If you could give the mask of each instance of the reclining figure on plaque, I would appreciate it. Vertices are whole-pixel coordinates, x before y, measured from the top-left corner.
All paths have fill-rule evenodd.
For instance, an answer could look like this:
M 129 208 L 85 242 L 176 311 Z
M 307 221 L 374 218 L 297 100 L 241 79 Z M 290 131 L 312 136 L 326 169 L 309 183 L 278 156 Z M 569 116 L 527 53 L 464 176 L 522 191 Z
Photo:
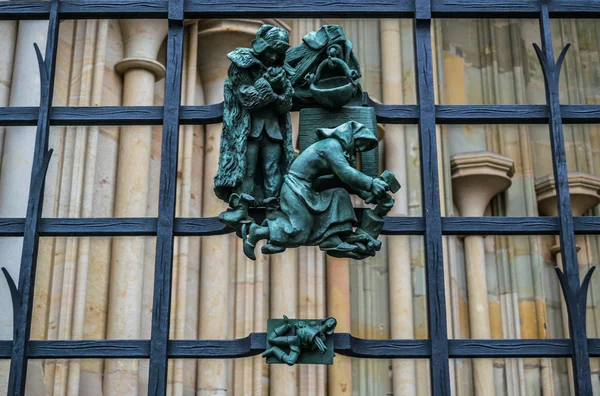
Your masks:
M 245 226 L 242 234 L 244 238 L 244 252 L 250 259 L 255 259 L 254 249 L 257 242 L 266 238 L 269 242 L 261 248 L 264 254 L 280 253 L 288 247 L 307 246 L 318 246 L 332 256 L 362 259 L 373 255 L 381 248 L 381 243 L 376 239 L 380 232 L 383 224 L 383 216 L 388 213 L 395 201 L 385 192 L 390 190 L 390 185 L 382 178 L 371 178 L 355 168 L 356 153 L 371 150 L 378 144 L 378 140 L 370 129 L 354 121 L 350 121 L 332 129 L 322 128 L 317 131 L 318 140 L 301 153 L 292 164 L 289 171 L 285 176 L 280 195 L 280 209 L 278 215 L 266 219 L 262 226 L 252 222 Z M 369 213 L 364 213 L 360 229 L 354 230 L 358 223 L 348 189 L 369 203 L 377 203 L 377 207 Z M 388 180 L 397 191 L 393 175 Z
M 250 48 L 238 48 L 227 55 L 231 62 L 224 88 L 224 108 L 218 173 L 215 177 L 215 193 L 221 199 L 229 203 L 231 210 L 221 213 L 219 220 L 239 231 L 241 224 L 253 221 L 248 215 L 248 209 L 251 205 L 272 207 L 276 205 L 283 178 L 294 158 L 290 112 L 294 91 L 283 67 L 286 51 L 289 47 L 288 34 L 283 29 L 270 25 L 264 25 L 259 28 Z
M 293 325 L 289 323 L 288 317 L 284 315 L 284 324 L 274 329 L 268 336 L 268 342 L 271 347 L 266 350 L 261 357 L 267 357 L 274 356 L 277 360 L 290 366 L 295 364 L 298 360 L 303 351 L 309 351 L 318 350 L 321 355 L 328 351 L 325 344 L 327 337 L 332 335 L 337 324 L 336 319 L 332 317 L 326 318 L 319 322 L 310 322 L 298 321 Z

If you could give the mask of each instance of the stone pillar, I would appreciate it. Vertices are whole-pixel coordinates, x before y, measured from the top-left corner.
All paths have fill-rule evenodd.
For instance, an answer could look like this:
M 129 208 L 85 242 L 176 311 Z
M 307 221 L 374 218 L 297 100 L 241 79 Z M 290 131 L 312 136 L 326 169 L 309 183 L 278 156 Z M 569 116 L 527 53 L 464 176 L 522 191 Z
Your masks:
M 144 263 L 144 240 L 140 238 L 114 238 L 112 248 L 107 335 L 107 339 L 136 339 L 141 337 L 141 316 Z M 152 106 L 154 102 L 154 87 L 156 82 L 164 77 L 165 69 L 156 59 L 158 51 L 166 36 L 167 26 L 166 21 L 152 20 L 121 20 L 120 24 L 124 42 L 125 58 L 115 65 L 115 70 L 123 75 L 123 106 Z M 121 128 L 119 140 L 118 169 L 114 217 L 146 217 L 150 170 L 151 126 L 134 126 Z M 138 360 L 106 360 L 104 387 L 105 393 L 122 394 L 138 391 Z
M 408 236 L 387 236 L 387 246 L 389 273 L 389 293 L 391 337 L 395 339 L 414 339 L 413 301 L 412 278 L 406 274 L 411 274 L 410 242 Z M 401 67 L 402 61 L 401 46 L 400 21 L 395 19 L 380 19 L 380 26 L 382 57 L 382 79 L 383 103 L 390 104 L 397 104 L 404 103 L 403 92 L 403 79 Z M 395 174 L 403 188 L 394 197 L 396 201 L 390 216 L 408 216 L 408 183 L 406 169 L 406 148 L 404 127 L 400 125 L 386 125 L 385 141 L 385 167 Z M 393 373 L 392 382 L 394 394 L 409 395 L 416 395 L 415 373 L 415 361 L 397 359 L 392 361 Z
M 568 172 L 568 186 L 571 199 L 572 216 L 581 216 L 600 202 L 600 177 L 580 172 Z M 557 198 L 556 193 L 554 175 L 547 175 L 536 180 L 535 187 L 537 198 L 539 213 L 544 216 L 558 216 Z M 564 296 L 561 297 L 561 303 L 564 337 L 569 337 L 568 314 Z M 562 269 L 562 256 L 559 235 L 556 235 L 556 244 L 551 247 L 551 254 L 556 255 L 556 265 Z M 574 388 L 572 365 L 567 364 L 571 390 L 571 395 L 575 395 Z M 580 251 L 580 246 L 576 245 L 576 250 Z
M 297 249 L 288 249 L 284 253 L 272 256 L 271 265 L 271 318 L 281 318 L 284 314 L 291 318 L 298 316 L 298 284 L 297 280 L 298 266 L 298 254 Z M 298 394 L 298 388 L 297 384 L 298 370 L 298 366 L 276 365 L 270 365 L 270 394 L 277 394 L 293 396 Z
M 462 217 L 478 217 L 483 216 L 486 208 L 493 197 L 497 194 L 506 190 L 511 184 L 511 178 L 514 173 L 514 165 L 512 159 L 504 156 L 488 152 L 476 152 L 455 155 L 451 157 L 453 193 L 453 200 L 459 212 Z M 472 339 L 491 339 L 491 331 L 486 274 L 484 240 L 482 236 L 475 235 L 465 237 L 465 251 L 470 330 Z M 475 389 L 477 396 L 495 395 L 493 364 L 493 359 L 475 359 L 473 363 Z
M 4 151 L 1 158 L 0 177 L 0 217 L 25 217 L 28 198 L 35 139 L 36 126 L 29 127 L 8 127 L 4 139 Z M 0 48 L 7 51 L 6 55 L 14 60 L 14 81 L 10 88 L 3 89 L 0 98 L 1 106 L 39 106 L 40 88 L 40 80 L 36 55 L 32 43 L 38 43 L 42 52 L 46 48 L 47 22 L 41 21 L 22 21 L 19 27 L 18 38 L 16 42 L 16 52 L 14 47 L 15 35 L 9 36 L 6 44 L 7 48 Z M 0 249 L 3 253 L 0 258 L 0 264 L 8 269 L 14 279 L 18 280 L 22 247 L 22 239 L 17 242 L 11 238 L 0 238 Z M 8 304 L 0 304 L 0 340 L 12 339 L 12 306 L 8 289 L 0 286 L 0 295 Z M 12 54 L 8 54 L 11 40 L 12 44 Z
M 229 258 L 236 246 L 231 244 L 229 236 L 202 238 L 201 268 L 200 281 L 199 336 L 203 339 L 224 339 L 227 335 L 227 329 L 231 327 L 232 313 L 228 301 L 232 293 L 230 278 Z M 226 55 L 237 47 L 247 47 L 254 38 L 256 31 L 264 22 L 282 26 L 279 21 L 208 19 L 199 22 L 198 67 L 206 104 L 214 104 L 223 101 L 223 88 L 230 62 Z M 222 128 L 220 124 L 206 125 L 204 169 L 203 206 L 202 213 L 204 217 L 214 217 L 227 208 L 227 204 L 216 197 L 213 191 L 214 185 L 214 177 L 217 172 L 220 147 L 220 137 Z M 198 395 L 226 395 L 231 382 L 227 378 L 231 363 L 225 360 L 200 360 L 198 367 L 198 376 L 197 391 Z M 292 250 L 281 257 L 287 257 L 284 263 L 274 260 L 273 267 L 297 266 L 296 252 Z M 296 268 L 286 282 L 293 280 L 295 285 Z M 297 294 L 293 294 L 294 310 L 297 306 Z M 291 285 L 278 283 L 274 283 L 289 290 Z M 237 255 L 244 254 L 238 250 Z M 275 271 L 270 275 L 275 277 Z M 296 311 L 290 314 L 295 315 Z
M 351 333 L 350 286 L 350 279 L 349 260 L 329 257 L 327 259 L 327 316 L 335 316 L 337 323 L 336 332 L 341 333 Z M 343 395 L 352 395 L 352 362 L 351 358 L 344 356 L 336 355 L 333 365 L 328 367 L 328 395 L 334 396 Z
M 48 21 L 20 21 L 17 34 L 16 22 L 4 23 L 0 31 L 5 35 L 0 50 L 5 57 L 1 63 L 0 77 L 4 83 L 10 83 L 12 73 L 12 84 L 0 89 L 0 106 L 39 106 L 40 82 L 37 58 L 32 44 L 37 42 L 43 54 L 45 50 Z M 7 127 L 4 135 L 0 169 L 0 217 L 25 217 L 28 199 L 36 129 L 35 125 L 27 127 Z M 6 267 L 15 281 L 18 281 L 22 250 L 22 238 L 0 238 L 0 266 Z M 0 340 L 12 340 L 13 324 L 12 304 L 9 291 L 3 279 L 0 288 Z M 28 392 L 34 379 L 40 387 L 33 395 L 42 394 L 44 389 L 41 363 L 31 361 L 28 375 Z M 0 365 L 0 393 L 5 394 L 8 381 L 9 361 L 2 361 Z
M 8 106 L 9 104 L 11 83 L 13 70 L 13 62 L 15 58 L 15 51 L 18 25 L 16 21 L 2 21 L 0 24 L 0 35 L 3 39 L 0 45 L 0 106 Z M 5 130 L 5 127 L 0 127 L 0 156 L 2 155 Z

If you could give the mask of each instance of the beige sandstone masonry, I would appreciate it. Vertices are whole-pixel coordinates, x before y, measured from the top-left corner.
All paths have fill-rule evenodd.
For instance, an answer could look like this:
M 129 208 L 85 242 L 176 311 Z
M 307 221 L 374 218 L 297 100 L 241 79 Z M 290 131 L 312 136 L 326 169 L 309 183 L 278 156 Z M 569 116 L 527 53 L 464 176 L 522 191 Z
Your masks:
M 498 154 L 487 152 L 476 152 L 472 153 L 458 154 L 451 157 L 452 178 L 454 203 L 462 217 L 478 217 L 483 216 L 486 208 L 495 195 L 506 190 L 511 184 L 511 178 L 514 173 L 514 164 L 512 159 Z M 491 331 L 486 274 L 484 240 L 482 236 L 475 235 L 465 237 L 465 250 L 469 314 L 471 339 L 491 339 Z M 477 396 L 491 396 L 495 395 L 493 364 L 493 359 L 475 359 L 473 363 L 475 390 Z
M 141 319 L 142 295 L 145 267 L 153 268 L 154 262 L 144 262 L 145 240 L 138 238 L 115 238 L 113 241 L 110 280 L 107 339 L 136 339 L 141 337 Z M 125 58 L 115 65 L 115 70 L 123 74 L 124 84 L 122 105 L 127 106 L 153 106 L 155 82 L 164 77 L 164 67 L 156 61 L 158 51 L 167 34 L 167 21 L 151 20 L 121 20 L 120 25 L 124 43 Z M 151 126 L 134 126 L 121 128 L 119 140 L 118 169 L 114 217 L 143 217 L 147 214 L 150 168 Z M 106 360 L 104 383 L 104 391 L 109 394 L 125 394 L 138 391 L 138 360 Z
M 414 339 L 413 298 L 411 271 L 410 245 L 408 236 L 387 236 L 387 246 L 388 254 L 390 317 L 391 337 L 395 339 Z M 402 71 L 400 21 L 396 19 L 382 19 L 380 23 L 381 45 L 388 50 L 382 51 L 382 80 L 383 102 L 387 104 L 397 104 L 404 103 Z M 387 125 L 384 138 L 385 146 L 385 168 L 389 170 L 396 175 L 402 187 L 394 197 L 396 203 L 389 214 L 395 216 L 408 216 L 408 192 L 405 133 L 404 126 L 398 125 Z M 415 373 L 415 361 L 396 359 L 392 361 L 393 371 L 392 382 L 394 393 L 410 396 L 416 395 Z
M 580 172 L 568 172 L 568 185 L 571 201 L 572 216 L 581 216 L 600 202 L 600 177 Z M 554 175 L 547 175 L 536 180 L 535 187 L 539 213 L 545 216 L 558 216 L 557 200 Z M 564 297 L 561 297 L 561 305 L 564 336 L 565 338 L 569 337 L 568 315 Z M 555 255 L 557 266 L 562 269 L 562 256 L 559 237 L 557 234 L 555 245 L 551 247 L 551 254 Z M 574 395 L 572 365 L 568 364 L 569 375 L 571 390 L 571 395 Z M 580 245 L 576 245 L 577 253 L 580 249 Z

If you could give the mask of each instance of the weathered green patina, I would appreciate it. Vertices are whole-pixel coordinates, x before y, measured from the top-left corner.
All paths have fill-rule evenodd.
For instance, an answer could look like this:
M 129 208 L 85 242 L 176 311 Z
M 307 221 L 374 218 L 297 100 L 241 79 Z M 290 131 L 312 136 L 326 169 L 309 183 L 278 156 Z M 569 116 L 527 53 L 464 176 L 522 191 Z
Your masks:
M 390 187 L 383 179 L 370 177 L 355 169 L 356 153 L 370 150 L 379 142 L 370 129 L 354 121 L 350 121 L 332 129 L 322 128 L 317 131 L 318 140 L 301 153 L 293 163 L 284 180 L 280 195 L 280 210 L 277 215 L 267 219 L 263 226 L 251 223 L 244 244 L 244 251 L 248 257 L 254 259 L 254 247 L 259 240 L 266 239 L 270 242 L 262 247 L 263 253 L 282 252 L 286 247 L 309 246 L 318 246 L 329 254 L 336 257 L 350 257 L 359 259 L 374 255 L 381 245 L 372 241 L 367 234 L 357 233 L 352 230 L 358 223 L 351 200 L 349 190 L 364 199 L 366 203 L 384 202 L 383 207 L 391 209 L 394 200 L 385 193 Z
M 219 219 L 225 223 L 234 227 L 244 222 L 249 222 L 248 209 L 249 205 L 271 205 L 276 203 L 283 177 L 294 158 L 290 112 L 294 91 L 283 67 L 286 51 L 289 47 L 288 36 L 284 30 L 270 25 L 263 25 L 258 31 L 251 48 L 239 48 L 228 54 L 231 63 L 224 89 L 224 110 L 218 173 L 215 178 L 215 192 L 218 197 L 228 202 L 233 210 L 222 213 Z
M 325 25 L 315 32 L 311 32 L 303 37 L 302 43 L 287 51 L 285 67 L 290 76 L 290 80 L 295 90 L 294 101 L 303 104 L 313 104 L 317 103 L 330 107 L 339 107 L 348 104 L 352 98 L 351 105 L 360 105 L 362 101 L 362 91 L 359 81 L 361 75 L 359 64 L 353 50 L 353 45 L 347 38 L 341 26 L 337 25 Z M 317 91 L 317 96 L 313 95 Z
M 337 323 L 336 319 L 332 317 L 321 320 L 307 320 L 289 319 L 284 315 L 283 319 L 269 319 L 267 326 L 267 350 L 261 355 L 267 358 L 267 363 L 271 364 L 284 363 L 289 365 L 300 364 L 333 364 L 334 350 L 333 333 Z
M 268 240 L 261 249 L 264 254 L 279 253 L 290 247 L 317 246 L 331 256 L 361 259 L 374 255 L 381 247 L 378 237 L 383 227 L 384 218 L 395 202 L 387 191 L 396 192 L 400 187 L 393 175 L 387 171 L 377 178 L 377 125 L 373 109 L 362 105 L 362 90 L 360 84 L 360 70 L 352 49 L 352 45 L 339 25 L 327 25 L 305 36 L 301 44 L 290 49 L 286 32 L 271 25 L 264 25 L 258 31 L 251 48 L 239 48 L 227 55 L 232 62 L 225 86 L 224 116 L 219 170 L 215 180 L 215 193 L 230 204 L 230 209 L 219 216 L 219 220 L 235 229 L 236 233 L 244 239 L 244 253 L 253 260 L 257 241 Z M 311 106 L 300 113 L 300 155 L 294 160 L 291 138 L 290 112 L 292 101 Z M 350 194 L 356 194 L 368 204 L 375 204 L 374 208 L 365 210 L 360 220 L 355 213 Z M 248 207 L 253 206 L 266 208 L 266 220 L 259 224 L 249 216 Z M 357 167 L 357 153 L 368 153 L 361 156 L 361 167 Z

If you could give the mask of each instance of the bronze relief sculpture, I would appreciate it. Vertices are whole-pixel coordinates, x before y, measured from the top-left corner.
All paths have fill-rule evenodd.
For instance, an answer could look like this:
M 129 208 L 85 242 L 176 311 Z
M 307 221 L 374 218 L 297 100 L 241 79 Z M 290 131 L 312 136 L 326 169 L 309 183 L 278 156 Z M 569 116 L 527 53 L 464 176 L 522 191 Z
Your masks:
M 271 206 L 276 205 L 283 178 L 294 158 L 290 112 L 294 91 L 283 67 L 286 51 L 289 47 L 288 35 L 284 30 L 270 25 L 263 25 L 258 31 L 251 48 L 238 48 L 227 55 L 231 62 L 224 88 L 224 109 L 218 173 L 215 178 L 215 193 L 221 199 L 229 203 L 232 210 L 221 214 L 219 220 L 234 228 L 253 221 L 248 215 L 249 206 Z
M 224 110 L 218 173 L 215 178 L 215 194 L 229 204 L 229 209 L 219 215 L 219 220 L 233 229 L 243 241 L 245 255 L 254 260 L 257 241 L 266 240 L 260 251 L 264 254 L 274 254 L 297 246 L 317 246 L 331 256 L 358 259 L 374 256 L 381 247 L 378 237 L 382 230 L 385 217 L 395 203 L 392 196 L 400 187 L 394 175 L 388 170 L 379 175 L 377 152 L 378 142 L 375 110 L 362 104 L 361 72 L 351 44 L 340 25 L 328 25 L 306 35 L 298 46 L 290 48 L 287 31 L 271 25 L 263 25 L 257 32 L 250 48 L 238 48 L 227 55 L 231 62 L 224 88 Z M 335 319 L 311 320 L 288 319 L 285 315 L 283 319 L 268 319 L 267 349 L 263 354 L 268 363 L 304 363 L 333 364 L 333 333 L 337 323 Z M 300 154 L 295 158 L 292 140 L 292 127 L 290 113 L 293 103 L 301 106 L 298 145 Z M 363 211 L 358 217 L 352 204 L 351 193 L 373 206 Z M 257 222 L 249 213 L 250 206 L 265 210 L 264 221 Z
M 332 336 L 337 323 L 336 319 L 332 317 L 321 320 L 307 320 L 289 319 L 284 315 L 283 320 L 277 319 L 269 319 L 268 324 L 267 349 L 261 356 L 267 358 L 267 363 L 284 363 L 291 366 L 297 363 L 328 364 L 333 364 L 333 341 Z
M 239 48 L 228 54 L 231 64 L 225 85 L 223 127 L 218 173 L 215 178 L 215 193 L 231 207 L 219 216 L 220 221 L 233 228 L 244 241 L 244 254 L 255 260 L 255 245 L 261 240 L 267 240 L 261 250 L 263 254 L 274 254 L 297 246 L 317 246 L 331 256 L 361 259 L 375 255 L 382 245 L 377 239 L 383 227 L 384 217 L 395 204 L 392 196 L 400 187 L 393 174 L 387 171 L 378 176 L 377 161 L 377 127 L 374 109 L 362 105 L 361 72 L 351 44 L 340 25 L 328 25 L 306 35 L 300 45 L 290 49 L 287 32 L 271 25 L 263 25 L 258 31 L 250 48 Z M 299 145 L 300 154 L 294 159 L 290 113 L 292 102 L 303 105 L 300 115 Z M 352 205 L 351 194 L 355 194 L 367 204 L 374 204 L 374 208 L 368 209 L 358 218 Z M 265 208 L 265 220 L 258 223 L 249 215 L 249 207 Z

